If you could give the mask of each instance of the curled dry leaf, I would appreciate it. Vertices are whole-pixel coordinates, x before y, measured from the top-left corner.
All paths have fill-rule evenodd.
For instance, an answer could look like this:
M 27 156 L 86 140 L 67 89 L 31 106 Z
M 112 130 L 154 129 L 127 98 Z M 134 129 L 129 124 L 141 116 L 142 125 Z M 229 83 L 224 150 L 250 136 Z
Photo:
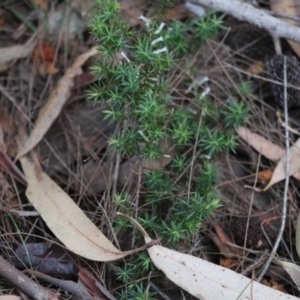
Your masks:
M 286 293 L 286 291 L 284 287 L 284 284 L 279 284 L 279 282 L 272 280 L 273 279 L 268 280 L 265 278 L 260 282 L 263 284 L 267 286 L 280 291 Z
M 238 135 L 252 147 L 264 156 L 271 160 L 279 160 L 284 156 L 286 152 L 285 149 L 281 148 L 265 138 L 259 135 L 252 132 L 246 128 L 242 126 L 239 126 L 236 131 L 237 131 Z
M 253 299 L 257 300 L 274 299 L 283 299 L 296 300 L 297 298 L 283 293 L 265 286 L 231 270 L 219 266 L 194 256 L 178 252 L 158 245 L 155 245 L 147 250 L 153 262 L 169 279 L 192 295 L 200 299 L 207 300 L 230 300 L 235 299 L 244 300 Z M 137 226 L 142 233 L 147 244 L 152 241 L 141 225 L 134 220 L 130 218 Z
M 270 2 L 271 10 L 276 13 L 283 15 L 288 15 L 292 17 L 299 18 L 300 16 L 300 11 L 299 0 L 270 0 Z M 294 51 L 298 56 L 300 58 L 300 44 L 290 40 L 287 40 L 290 45 Z M 298 26 L 299 23 L 293 20 L 284 18 L 284 21 L 296 26 Z
M 95 296 L 103 300 L 117 300 L 103 285 L 92 276 L 89 272 L 84 269 L 80 268 L 78 274 L 79 279 L 83 282 L 85 286 L 87 286 L 90 293 L 95 297 Z
M 298 139 L 294 145 L 290 148 L 289 155 L 289 174 L 286 174 L 286 155 L 284 155 L 278 163 L 273 173 L 270 181 L 266 187 L 265 186 L 264 191 L 271 187 L 274 184 L 286 178 L 286 176 L 291 176 L 295 174 L 300 171 L 300 139 Z
M 55 49 L 53 49 L 50 45 L 45 42 L 41 42 L 43 43 L 38 44 L 36 48 L 35 48 L 31 57 L 33 62 L 37 64 L 38 68 L 40 74 L 44 75 L 45 74 L 55 74 L 59 72 L 59 69 L 58 69 L 54 67 L 55 59 Z
M 263 185 L 267 184 L 270 180 L 272 176 L 273 172 L 274 171 L 269 170 L 265 170 L 260 172 L 259 171 L 257 181 L 263 184 Z
M 110 261 L 119 259 L 127 255 L 137 252 L 138 250 L 123 252 L 116 248 L 103 234 L 87 217 L 83 212 L 63 190 L 52 180 L 44 173 L 36 159 L 34 162 L 23 156 L 20 160 L 28 183 L 26 193 L 27 198 L 30 202 L 40 214 L 47 225 L 59 240 L 71 251 L 85 258 L 96 261 Z
M 269 183 L 264 190 L 266 190 L 272 185 L 284 179 L 285 177 L 285 171 L 286 151 L 282 148 L 268 140 L 252 132 L 244 127 L 240 126 L 236 130 L 239 136 L 257 151 L 267 158 L 271 160 L 280 160 L 276 168 L 272 173 L 271 179 Z M 290 172 L 289 176 L 293 176 L 295 178 L 300 181 L 300 161 L 298 158 L 300 154 L 300 149 L 299 147 L 300 143 L 299 139 L 290 150 Z
M 172 160 L 175 154 L 174 145 L 173 141 L 169 138 L 162 138 L 160 141 L 160 151 L 165 154 L 164 155 L 161 159 L 151 160 L 144 160 L 143 163 L 144 172 L 146 172 L 150 170 L 158 170 L 162 169 L 169 164 Z
M 70 68 L 66 71 L 65 75 L 61 78 L 56 87 L 50 95 L 45 106 L 40 111 L 36 122 L 32 131 L 29 137 L 24 144 L 17 155 L 16 160 L 23 156 L 36 146 L 40 141 L 53 123 L 60 113 L 69 96 L 71 87 L 72 87 L 75 76 L 80 75 L 82 72 L 81 66 L 85 63 L 86 60 L 98 53 L 97 48 L 93 47 L 87 52 L 83 54 L 78 57 Z
M 230 269 L 236 269 L 237 265 L 238 267 L 240 263 L 238 259 L 231 258 L 227 258 L 221 257 L 220 261 L 220 265 L 223 267 Z
M 218 248 L 221 254 L 228 258 L 235 257 L 239 256 L 237 255 L 242 255 L 242 250 L 238 248 L 231 247 L 228 243 L 234 244 L 233 240 L 232 239 L 223 229 L 223 228 L 216 223 L 212 224 L 215 230 L 217 235 L 210 236 Z

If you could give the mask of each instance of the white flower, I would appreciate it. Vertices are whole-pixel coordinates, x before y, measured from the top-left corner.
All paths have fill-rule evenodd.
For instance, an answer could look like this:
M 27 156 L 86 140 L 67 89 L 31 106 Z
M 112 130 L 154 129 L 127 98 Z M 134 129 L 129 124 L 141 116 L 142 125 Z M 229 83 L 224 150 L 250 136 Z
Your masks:
M 129 58 L 128 58 L 124 52 L 122 50 L 121 55 L 127 60 L 125 61 L 130 62 Z
M 147 18 L 142 15 L 138 18 L 141 19 L 143 21 L 144 21 L 146 27 L 149 28 L 150 24 L 151 21 Z
M 156 39 L 151 42 L 151 45 L 155 45 L 157 43 L 161 41 L 163 41 L 163 39 L 161 35 L 160 37 Z
M 166 24 L 162 22 L 159 27 L 154 33 L 155 34 L 159 34 L 165 25 Z
M 200 98 L 201 99 L 202 99 L 208 95 L 210 93 L 211 89 L 208 87 L 201 93 Z
M 158 54 L 163 52 L 167 52 L 168 51 L 167 47 L 164 47 L 160 49 L 154 51 L 153 53 Z

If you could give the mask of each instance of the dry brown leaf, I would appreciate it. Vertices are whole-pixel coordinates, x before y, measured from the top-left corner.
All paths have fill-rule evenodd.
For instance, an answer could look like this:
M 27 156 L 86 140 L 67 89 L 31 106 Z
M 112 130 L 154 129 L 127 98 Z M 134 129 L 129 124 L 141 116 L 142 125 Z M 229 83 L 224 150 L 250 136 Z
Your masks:
M 25 156 L 20 159 L 28 184 L 26 194 L 30 202 L 39 213 L 47 225 L 59 240 L 71 251 L 83 257 L 96 261 L 110 261 L 119 259 L 134 252 L 131 251 L 123 252 L 116 248 L 102 233 L 87 217 L 83 212 L 63 190 L 52 180 L 44 173 L 36 159 L 34 163 Z
M 282 292 L 286 293 L 286 289 L 285 291 L 284 286 L 283 284 L 279 284 L 278 282 L 271 279 L 268 282 L 268 280 L 264 278 L 261 282 L 263 284 L 267 286 Z
M 46 11 L 48 10 L 48 5 L 47 1 L 43 0 L 35 0 L 35 3 L 41 10 Z
M 270 0 L 270 2 L 271 10 L 276 13 L 283 15 L 288 15 L 292 17 L 299 18 L 300 16 L 300 9 L 299 0 Z M 293 41 L 289 40 L 287 40 L 290 45 L 294 51 L 298 56 L 300 59 L 300 45 L 297 43 Z M 284 21 L 288 23 L 299 27 L 298 22 L 295 21 L 290 19 L 282 18 Z
M 89 273 L 89 272 L 82 268 L 79 268 L 78 276 L 80 280 L 84 283 L 84 285 L 88 287 L 89 292 L 95 297 L 98 297 L 98 299 L 105 300 L 117 300 L 101 283 L 94 278 L 94 276 Z
M 250 65 L 246 70 L 246 72 L 250 73 L 254 75 L 258 75 L 263 73 L 264 71 L 264 63 L 260 61 L 256 61 Z
M 220 264 L 221 266 L 229 269 L 233 269 L 237 267 L 240 263 L 240 261 L 239 260 L 235 258 L 236 259 L 232 258 L 226 258 L 222 257 L 220 260 Z
M 286 151 L 282 148 L 266 139 L 252 132 L 246 128 L 241 126 L 236 129 L 239 136 L 249 144 L 249 145 L 262 154 L 262 155 L 271 160 L 280 160 L 278 159 L 284 160 L 286 155 Z M 292 174 L 293 170 L 290 170 L 291 175 L 295 178 L 300 181 L 300 168 L 299 166 L 299 170 Z M 281 180 L 285 178 L 284 176 Z M 295 160 L 297 159 L 296 157 Z M 276 176 L 278 175 L 277 173 Z M 276 182 L 272 183 L 273 184 Z
M 299 298 L 283 293 L 265 286 L 231 270 L 219 266 L 194 256 L 178 252 L 158 245 L 155 245 L 147 250 L 153 262 L 169 279 L 192 295 L 200 299 L 207 300 L 228 300 L 237 299 L 241 300 L 252 299 L 258 300 L 273 299 L 286 299 L 295 300 Z M 152 241 L 144 229 L 132 219 L 142 233 L 147 244 Z
M 161 159 L 151 160 L 144 160 L 143 163 L 144 172 L 146 172 L 150 170 L 161 170 L 171 162 L 175 154 L 174 145 L 173 141 L 169 138 L 164 138 L 160 140 L 160 150 L 164 155 Z
M 51 47 L 48 43 L 44 42 L 40 42 L 34 50 L 31 57 L 32 60 L 37 66 L 40 74 L 44 75 L 45 74 L 51 74 L 53 75 L 59 72 L 59 69 L 58 69 L 54 67 L 55 59 L 55 49 Z
M 242 255 L 242 250 L 238 248 L 231 247 L 228 243 L 234 244 L 234 243 L 230 236 L 225 232 L 224 232 L 223 228 L 218 225 L 217 223 L 212 224 L 216 232 L 217 236 L 211 236 L 211 237 L 218 248 L 221 254 L 228 258 L 235 257 L 237 257 L 237 255 Z
M 174 21 L 183 19 L 188 17 L 189 15 L 189 11 L 186 6 L 185 3 L 179 3 L 176 5 L 171 7 L 162 17 L 165 19 Z
M 289 155 L 290 155 L 289 160 L 289 174 L 286 174 L 286 155 L 284 155 L 278 163 L 272 175 L 272 177 L 270 181 L 266 187 L 265 186 L 264 191 L 271 187 L 274 184 L 286 178 L 286 176 L 291 176 L 295 174 L 300 171 L 300 139 L 298 139 L 294 145 L 290 148 Z
M 264 156 L 271 160 L 280 160 L 286 153 L 285 149 L 281 148 L 265 138 L 259 135 L 252 132 L 246 128 L 242 126 L 239 126 L 236 131 L 237 131 L 238 135 L 252 147 Z
M 223 228 L 218 225 L 217 223 L 214 223 L 212 224 L 222 244 L 233 243 L 232 239 L 231 238 L 228 234 L 224 232 Z
M 34 127 L 29 137 L 24 144 L 17 155 L 16 160 L 23 156 L 36 146 L 40 141 L 53 123 L 60 113 L 63 107 L 69 96 L 71 88 L 73 84 L 74 77 L 81 74 L 82 72 L 81 66 L 85 63 L 86 60 L 98 53 L 97 47 L 93 47 L 87 52 L 79 56 L 58 83 L 56 87 L 50 95 L 45 106 L 40 110 L 39 115 Z
M 142 21 L 138 18 L 142 15 L 143 15 L 146 10 L 148 5 L 147 1 L 143 0 L 121 0 L 120 3 L 122 15 L 129 21 L 131 26 L 133 27 L 139 25 Z
M 267 184 L 270 180 L 272 176 L 273 172 L 274 171 L 267 169 L 269 170 L 265 170 L 258 173 L 257 180 L 258 182 L 263 184 L 263 185 Z

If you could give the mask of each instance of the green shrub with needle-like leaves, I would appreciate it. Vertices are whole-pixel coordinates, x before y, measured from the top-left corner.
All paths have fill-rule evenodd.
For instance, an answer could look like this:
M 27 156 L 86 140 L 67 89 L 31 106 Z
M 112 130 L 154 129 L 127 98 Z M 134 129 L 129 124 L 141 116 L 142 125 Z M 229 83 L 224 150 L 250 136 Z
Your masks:
M 92 69 L 99 82 L 90 89 L 89 96 L 95 102 L 102 102 L 106 107 L 104 113 L 111 122 L 119 122 L 121 128 L 109 140 L 111 149 L 121 155 L 136 155 L 143 159 L 159 159 L 165 155 L 160 146 L 162 140 L 167 138 L 173 141 L 176 154 L 167 170 L 155 170 L 145 173 L 143 186 L 148 191 L 142 195 L 142 206 L 139 210 L 138 220 L 150 234 L 161 236 L 169 247 L 174 247 L 183 240 L 188 239 L 196 233 L 204 219 L 220 206 L 215 185 L 217 178 L 217 166 L 209 159 L 216 154 L 230 150 L 234 151 L 236 140 L 233 129 L 248 117 L 248 111 L 242 102 L 230 101 L 227 110 L 222 112 L 225 120 L 225 131 L 219 131 L 210 127 L 211 120 L 220 116 L 218 109 L 209 101 L 209 90 L 194 90 L 195 103 L 199 110 L 189 110 L 185 104 L 175 105 L 168 81 L 168 72 L 175 66 L 175 61 L 188 51 L 193 51 L 190 46 L 199 47 L 209 38 L 214 37 L 222 27 L 222 19 L 211 13 L 185 24 L 178 21 L 167 24 L 159 22 L 157 17 L 149 20 L 141 16 L 145 28 L 138 31 L 131 29 L 128 23 L 120 17 L 120 4 L 113 0 L 96 0 L 98 9 L 90 17 L 90 27 L 95 39 L 99 44 L 101 59 Z M 149 291 L 149 285 L 141 283 L 132 284 L 146 274 L 155 270 L 147 254 L 141 253 L 135 264 L 129 263 L 117 268 L 116 279 L 127 285 L 120 294 L 121 299 L 155 299 L 155 295 Z M 118 210 L 130 215 L 134 215 L 133 196 L 128 194 L 118 194 L 113 201 Z M 123 218 L 117 218 L 114 224 L 116 232 L 127 230 L 133 225 Z M 163 11 L 170 1 L 161 1 Z M 196 158 L 188 150 L 193 147 Z

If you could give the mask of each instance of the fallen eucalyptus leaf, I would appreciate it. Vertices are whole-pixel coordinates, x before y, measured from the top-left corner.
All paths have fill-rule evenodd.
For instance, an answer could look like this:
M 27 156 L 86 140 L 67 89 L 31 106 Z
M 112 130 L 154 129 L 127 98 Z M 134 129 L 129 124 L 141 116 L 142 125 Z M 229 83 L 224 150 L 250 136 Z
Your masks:
M 252 132 L 246 128 L 242 126 L 239 126 L 236 130 L 236 131 L 241 138 L 245 141 L 253 148 L 264 156 L 271 160 L 279 160 L 285 155 L 286 151 L 281 147 L 275 144 L 263 137 L 257 134 Z
M 203 300 L 231 300 L 236 299 L 243 300 L 256 299 L 254 300 L 278 299 L 295 300 L 299 298 L 281 292 L 261 284 L 231 270 L 219 266 L 194 256 L 178 252 L 159 245 L 155 245 L 147 250 L 153 262 L 169 279 L 192 295 Z M 141 225 L 131 218 L 127 217 L 134 222 L 142 233 L 147 244 L 152 241 Z
M 40 142 L 43 137 L 60 113 L 69 96 L 70 92 L 75 76 L 79 75 L 83 72 L 81 68 L 85 61 L 91 57 L 98 53 L 97 47 L 93 47 L 87 52 L 82 54 L 75 60 L 73 64 L 66 72 L 62 78 L 61 78 L 56 87 L 50 95 L 45 106 L 40 111 L 36 122 L 32 131 L 29 137 L 22 146 L 17 155 L 16 160 L 23 156 L 36 146 Z
M 123 252 L 116 248 L 91 221 L 87 217 L 83 212 L 63 190 L 51 179 L 44 173 L 35 157 L 34 162 L 23 156 L 20 160 L 28 183 L 26 193 L 28 199 L 41 216 L 51 230 L 60 241 L 71 251 L 85 258 L 96 261 L 110 261 L 119 259 L 125 256 L 139 251 L 141 249 L 136 249 L 132 251 Z
M 266 191 L 271 185 L 285 178 L 285 169 L 286 151 L 282 148 L 268 140 L 264 138 L 259 135 L 252 132 L 245 127 L 239 126 L 236 131 L 237 131 L 238 135 L 252 147 L 257 151 L 267 158 L 271 160 L 280 160 L 275 170 L 273 171 L 271 180 L 265 189 L 262 190 Z M 290 149 L 290 159 L 291 163 L 295 162 L 290 170 L 289 176 L 293 176 L 295 178 L 300 181 L 300 164 L 297 159 L 297 155 L 300 155 L 300 151 L 297 151 L 297 141 L 295 145 Z
M 295 174 L 300 171 L 300 139 L 298 139 L 294 145 L 290 148 L 289 155 L 289 174 L 286 174 L 286 155 L 284 155 L 278 163 L 273 173 L 270 181 L 266 187 L 264 189 L 265 192 L 268 189 L 273 185 L 278 182 L 286 178 L 286 176 L 291 176 Z

